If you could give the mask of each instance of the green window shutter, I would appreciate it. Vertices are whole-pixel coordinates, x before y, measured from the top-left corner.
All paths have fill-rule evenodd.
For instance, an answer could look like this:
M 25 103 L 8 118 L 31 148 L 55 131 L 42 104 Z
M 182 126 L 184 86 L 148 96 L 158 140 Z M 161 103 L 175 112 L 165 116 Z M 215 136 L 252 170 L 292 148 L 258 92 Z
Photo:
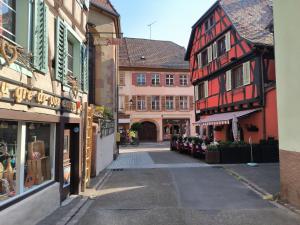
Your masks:
M 35 68 L 36 69 L 44 73 L 47 73 L 48 69 L 48 7 L 44 2 L 40 0 L 36 0 L 34 3 L 34 10 L 33 31 L 33 64 Z
M 81 77 L 80 82 L 82 91 L 87 92 L 88 92 L 89 85 L 88 68 L 88 50 L 86 46 L 85 45 L 81 45 Z
M 67 28 L 63 21 L 58 17 L 57 19 L 56 34 L 56 51 L 55 68 L 56 80 L 58 80 L 66 84 L 67 64 Z

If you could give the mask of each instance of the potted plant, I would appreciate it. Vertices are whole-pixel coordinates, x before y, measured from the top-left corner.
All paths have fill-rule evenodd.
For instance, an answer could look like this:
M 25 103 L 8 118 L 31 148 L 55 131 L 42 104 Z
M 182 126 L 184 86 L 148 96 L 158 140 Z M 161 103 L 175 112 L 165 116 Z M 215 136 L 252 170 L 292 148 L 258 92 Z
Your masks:
M 192 140 L 192 144 L 191 155 L 194 157 L 201 156 L 203 152 L 201 146 L 201 145 L 203 142 L 203 140 L 198 137 L 194 137 Z
M 206 155 L 205 159 L 206 163 L 213 164 L 220 163 L 220 150 L 218 144 L 212 143 L 214 144 L 209 144 L 207 147 Z

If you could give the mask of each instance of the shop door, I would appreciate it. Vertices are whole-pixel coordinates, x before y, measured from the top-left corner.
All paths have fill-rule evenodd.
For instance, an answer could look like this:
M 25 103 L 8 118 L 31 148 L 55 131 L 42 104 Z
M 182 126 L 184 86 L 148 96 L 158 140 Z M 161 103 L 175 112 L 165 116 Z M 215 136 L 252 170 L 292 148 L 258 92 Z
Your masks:
M 70 131 L 69 129 L 65 129 L 64 132 L 63 152 L 63 186 L 64 198 L 65 198 L 70 194 L 71 176 L 71 165 L 70 146 Z
M 150 122 L 143 122 L 141 125 L 141 127 L 138 132 L 138 134 L 140 141 L 145 141 L 156 142 L 157 140 L 157 132 L 156 125 L 154 123 Z

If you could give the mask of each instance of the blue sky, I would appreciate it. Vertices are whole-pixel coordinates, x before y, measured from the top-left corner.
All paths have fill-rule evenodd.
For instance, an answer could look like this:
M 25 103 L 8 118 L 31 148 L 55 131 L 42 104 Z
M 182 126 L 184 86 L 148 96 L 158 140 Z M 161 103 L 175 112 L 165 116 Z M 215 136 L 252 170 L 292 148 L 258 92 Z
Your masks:
M 182 46 L 187 47 L 192 25 L 195 23 L 216 0 L 111 0 L 111 2 L 117 10 L 121 16 L 121 24 L 124 37 L 144 38 L 149 39 L 149 28 L 147 25 L 156 21 L 156 23 L 152 25 L 152 39 L 159 40 L 170 40 Z

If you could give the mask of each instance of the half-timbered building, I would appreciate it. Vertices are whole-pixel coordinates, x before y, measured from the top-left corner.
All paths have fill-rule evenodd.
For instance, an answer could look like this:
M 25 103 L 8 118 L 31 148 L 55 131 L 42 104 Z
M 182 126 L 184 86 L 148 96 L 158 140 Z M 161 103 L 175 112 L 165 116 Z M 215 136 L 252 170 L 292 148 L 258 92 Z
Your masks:
M 250 138 L 257 143 L 261 140 L 271 139 L 277 139 L 278 135 L 277 126 L 276 95 L 273 37 L 271 28 L 272 22 L 272 2 L 268 0 L 218 0 L 193 26 L 185 58 L 190 62 L 191 81 L 195 88 L 196 122 L 201 128 L 199 132 L 204 132 L 214 140 L 243 140 L 248 142 Z M 233 125 L 237 127 L 237 133 L 232 130 Z

